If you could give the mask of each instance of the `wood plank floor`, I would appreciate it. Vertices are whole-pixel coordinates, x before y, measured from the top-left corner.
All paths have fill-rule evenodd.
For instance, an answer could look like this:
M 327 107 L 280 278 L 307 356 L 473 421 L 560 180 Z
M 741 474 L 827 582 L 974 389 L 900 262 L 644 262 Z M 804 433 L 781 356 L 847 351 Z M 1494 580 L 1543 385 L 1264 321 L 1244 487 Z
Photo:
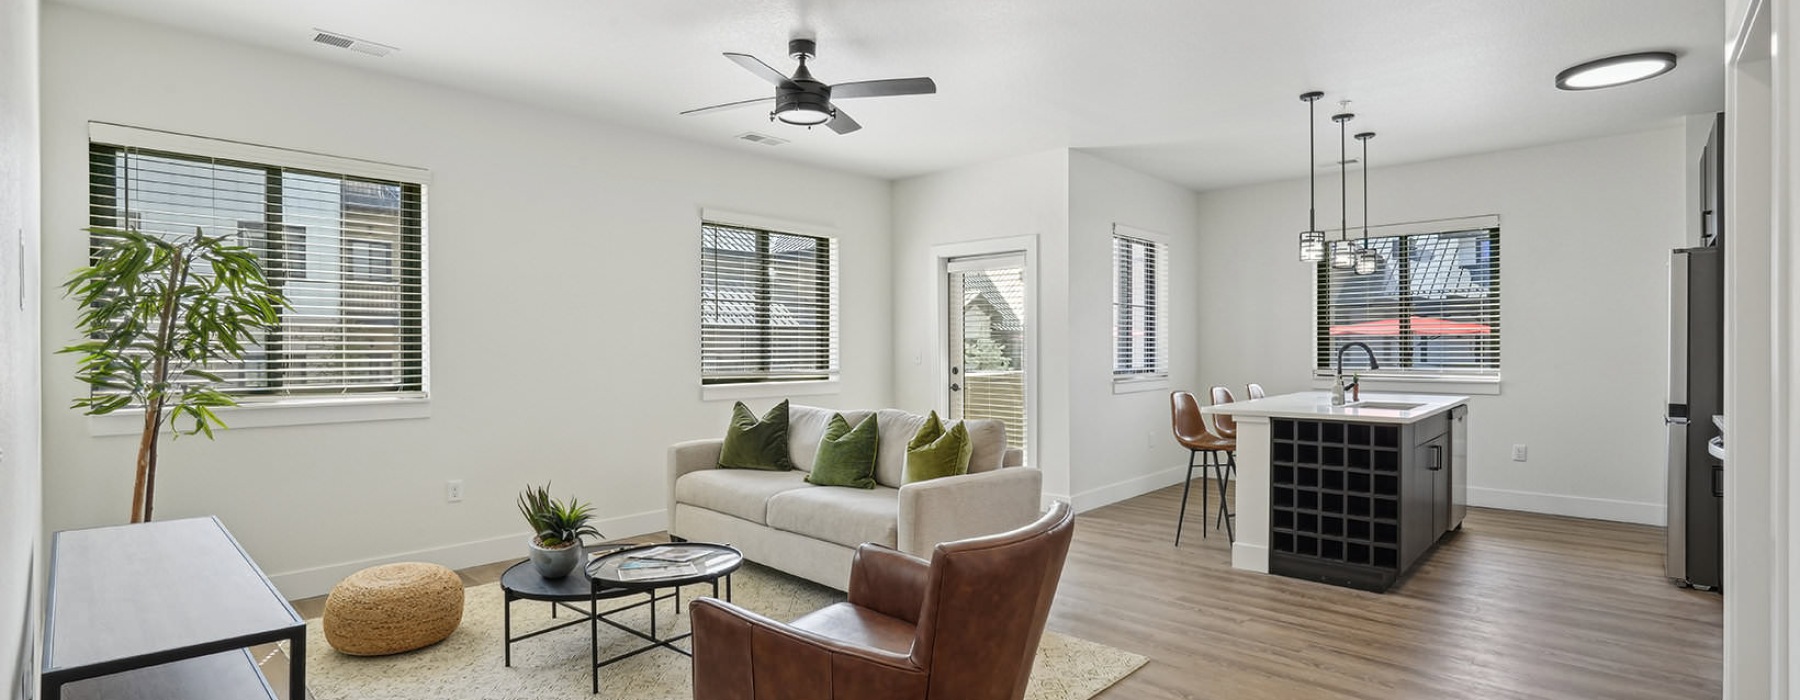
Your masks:
M 1180 489 L 1176 486 L 1081 514 L 1049 627 L 1148 656 L 1151 663 L 1098 696 L 1101 700 L 1366 698 L 1371 700 L 1549 698 L 1709 699 L 1722 693 L 1722 601 L 1719 595 L 1675 588 L 1661 576 L 1663 537 L 1661 528 L 1473 508 L 1462 531 L 1444 540 L 1413 574 L 1383 595 L 1231 569 L 1224 531 L 1199 532 L 1212 521 L 1201 516 L 1196 493 L 1180 549 L 1171 546 Z M 460 571 L 468 586 L 494 582 L 510 561 Z M 323 597 L 294 602 L 306 617 L 321 614 Z
M 1384 700 L 1459 698 L 1719 698 L 1722 672 L 1722 600 L 1720 595 L 1676 588 L 1662 577 L 1662 528 L 1473 508 L 1462 531 L 1446 538 L 1409 577 L 1383 595 L 1231 569 L 1223 530 L 1198 538 L 1195 503 L 1179 550 L 1171 545 L 1180 489 L 1178 485 L 1082 514 L 1049 627 L 1149 656 L 1152 662 L 1098 697 L 1104 700 L 1176 698 L 1364 698 Z

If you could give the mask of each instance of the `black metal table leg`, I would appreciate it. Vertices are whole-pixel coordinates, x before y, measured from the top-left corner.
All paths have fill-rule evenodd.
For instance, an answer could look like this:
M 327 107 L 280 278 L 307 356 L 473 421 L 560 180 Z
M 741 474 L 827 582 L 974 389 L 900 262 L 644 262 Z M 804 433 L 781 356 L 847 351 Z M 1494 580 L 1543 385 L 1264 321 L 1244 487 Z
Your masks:
M 303 699 L 307 697 L 307 690 L 304 682 L 306 649 L 305 630 L 301 629 L 291 640 L 291 649 L 292 653 L 289 658 L 289 697 Z

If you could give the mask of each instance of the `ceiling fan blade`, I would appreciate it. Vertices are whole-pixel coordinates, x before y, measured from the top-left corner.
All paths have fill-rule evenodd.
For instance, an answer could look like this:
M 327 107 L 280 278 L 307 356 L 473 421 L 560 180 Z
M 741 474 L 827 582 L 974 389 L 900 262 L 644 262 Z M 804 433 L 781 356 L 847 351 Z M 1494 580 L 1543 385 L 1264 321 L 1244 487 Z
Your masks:
M 826 124 L 832 130 L 838 134 L 847 134 L 862 129 L 861 125 L 852 118 L 842 109 L 836 109 L 836 116 Z
M 936 93 L 936 86 L 933 80 L 927 77 L 914 78 L 877 80 L 844 83 L 831 86 L 831 99 L 928 94 Z
M 747 54 L 726 52 L 725 56 L 750 72 L 777 86 L 789 81 L 789 77 L 769 66 L 758 58 Z
M 772 97 L 757 98 L 720 104 L 698 108 L 685 111 L 678 113 L 681 115 L 687 115 L 707 113 L 754 105 L 759 103 L 770 102 L 776 98 Z

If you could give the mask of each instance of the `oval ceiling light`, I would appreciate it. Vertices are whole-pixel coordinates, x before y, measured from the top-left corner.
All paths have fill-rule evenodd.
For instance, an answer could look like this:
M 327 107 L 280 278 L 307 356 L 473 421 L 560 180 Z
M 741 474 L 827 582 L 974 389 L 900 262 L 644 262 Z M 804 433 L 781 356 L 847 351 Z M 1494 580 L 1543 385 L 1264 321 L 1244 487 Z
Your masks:
M 1555 81 L 1556 87 L 1563 90 L 1589 90 L 1617 86 L 1645 80 L 1667 73 L 1676 66 L 1677 58 L 1673 53 L 1656 51 L 1634 53 L 1609 57 L 1583 63 L 1564 70 L 1557 74 Z

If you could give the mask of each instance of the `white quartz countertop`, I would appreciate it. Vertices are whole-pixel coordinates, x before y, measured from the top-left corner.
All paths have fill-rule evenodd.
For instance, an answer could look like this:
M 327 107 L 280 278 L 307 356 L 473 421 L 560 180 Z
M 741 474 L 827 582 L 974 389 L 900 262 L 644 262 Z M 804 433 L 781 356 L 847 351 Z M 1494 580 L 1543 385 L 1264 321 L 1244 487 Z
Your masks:
M 1455 406 L 1466 403 L 1469 397 L 1458 395 L 1383 393 L 1363 392 L 1359 401 L 1342 406 L 1331 406 L 1331 391 L 1312 391 L 1266 397 L 1259 399 L 1203 408 L 1202 413 L 1285 418 L 1338 420 L 1350 422 L 1408 424 L 1445 412 Z

